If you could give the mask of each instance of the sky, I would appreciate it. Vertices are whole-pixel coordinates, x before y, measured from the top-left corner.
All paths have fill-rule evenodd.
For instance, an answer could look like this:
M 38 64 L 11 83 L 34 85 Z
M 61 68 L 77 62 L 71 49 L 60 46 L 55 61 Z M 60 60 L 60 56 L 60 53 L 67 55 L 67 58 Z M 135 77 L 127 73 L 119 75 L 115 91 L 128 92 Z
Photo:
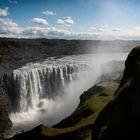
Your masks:
M 102 39 L 109 40 L 116 39 L 133 40 L 131 39 L 140 40 L 140 0 L 0 0 L 0 37 L 26 38 L 48 38 L 71 39 L 89 39 L 97 40 Z

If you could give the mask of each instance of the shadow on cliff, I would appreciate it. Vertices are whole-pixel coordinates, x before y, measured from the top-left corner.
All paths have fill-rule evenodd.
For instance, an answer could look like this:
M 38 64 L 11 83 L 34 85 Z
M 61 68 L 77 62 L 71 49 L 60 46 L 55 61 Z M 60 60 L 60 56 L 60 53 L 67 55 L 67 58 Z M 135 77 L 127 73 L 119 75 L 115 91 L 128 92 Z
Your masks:
M 118 88 L 114 95 L 114 97 L 112 101 L 108 103 L 98 116 L 94 124 L 92 131 L 92 140 L 110 140 L 131 139 L 140 139 L 140 88 L 140 46 L 135 48 L 134 48 L 129 55 L 125 63 L 125 68 L 123 77 L 119 87 Z
M 9 112 L 8 107 L 8 98 L 4 89 L 3 89 L 1 85 L 0 86 L 0 140 L 2 136 L 3 138 L 3 133 L 8 130 L 12 127 L 12 123 L 10 119 L 9 120 L 8 110 Z

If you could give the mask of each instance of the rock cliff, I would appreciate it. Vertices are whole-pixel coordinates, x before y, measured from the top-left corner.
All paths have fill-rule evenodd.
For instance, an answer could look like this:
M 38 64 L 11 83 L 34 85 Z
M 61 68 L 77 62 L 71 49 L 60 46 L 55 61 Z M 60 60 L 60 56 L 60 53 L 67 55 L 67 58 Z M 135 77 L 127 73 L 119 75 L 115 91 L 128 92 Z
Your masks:
M 4 132 L 11 128 L 12 127 L 12 123 L 9 118 L 8 111 L 8 98 L 4 90 L 4 88 L 3 90 L 0 86 L 0 137 L 2 137 Z
M 93 130 L 92 132 L 93 136 L 92 139 L 95 140 L 112 140 L 127 139 L 131 139 L 135 140 L 136 139 L 140 139 L 140 135 L 139 131 L 140 125 L 140 47 L 137 47 L 132 50 L 127 59 L 125 63 L 125 69 L 123 77 L 119 87 L 116 91 L 114 95 L 113 100 L 107 104 L 105 108 L 101 111 L 94 124 Z

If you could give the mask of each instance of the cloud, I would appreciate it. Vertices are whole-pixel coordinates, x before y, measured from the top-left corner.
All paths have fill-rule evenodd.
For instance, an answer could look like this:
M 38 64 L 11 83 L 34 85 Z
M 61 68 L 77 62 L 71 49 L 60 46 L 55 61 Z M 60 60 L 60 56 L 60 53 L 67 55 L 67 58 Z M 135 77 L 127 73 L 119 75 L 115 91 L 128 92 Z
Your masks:
M 0 37 L 5 37 L 30 38 L 49 38 L 70 39 L 105 39 L 109 40 L 114 39 L 140 39 L 140 31 L 139 27 L 133 27 L 128 29 L 126 28 L 104 28 L 103 27 L 92 29 L 94 30 L 80 31 L 71 31 L 64 29 L 54 27 L 42 26 L 24 27 L 19 26 L 16 22 L 11 19 L 7 18 L 0 18 Z
M 119 32 L 121 32 L 123 30 L 119 28 L 113 28 L 112 31 Z
M 46 10 L 48 11 L 43 11 L 42 14 L 49 16 L 54 16 L 56 14 L 52 11 L 50 11 Z
M 1 26 L 0 31 L 0 36 L 7 36 L 5 37 L 10 36 L 17 37 L 17 35 L 21 35 L 23 30 L 23 28 L 18 26 L 14 21 L 8 18 L 4 19 L 0 19 L 0 28 Z
M 0 8 L 0 16 L 8 16 L 9 14 L 9 10 L 8 12 L 9 8 L 7 7 L 3 8 Z
M 32 37 L 37 38 L 41 37 L 46 38 L 51 38 L 68 39 L 103 39 L 107 40 L 122 39 L 136 39 L 140 38 L 140 30 L 138 30 L 133 28 L 129 29 L 120 28 L 121 31 L 117 31 L 111 28 L 97 28 L 96 30 L 92 31 L 84 31 L 86 32 L 78 31 L 70 31 L 54 27 L 28 27 L 23 29 L 25 30 L 22 32 L 22 36 L 27 37 Z
M 71 32 L 61 29 L 60 29 L 53 27 L 47 27 L 49 28 L 44 27 L 40 27 L 36 26 L 37 27 L 29 27 L 25 28 L 22 34 L 24 35 L 22 36 L 29 37 L 36 37 L 34 38 L 38 37 L 36 38 L 40 37 L 53 38 L 63 38 L 67 37 L 70 33 Z
M 42 18 L 34 18 L 33 17 L 32 22 L 40 25 L 48 25 L 48 24 L 47 20 L 46 20 Z
M 19 1 L 13 0 L 9 0 L 9 3 L 17 4 L 18 2 Z
M 38 26 L 30 27 L 21 27 L 11 19 L 7 18 L 0 18 L 0 37 L 14 37 L 23 38 L 21 37 L 26 38 L 38 38 L 42 37 L 49 38 L 67 38 L 70 34 L 70 32 L 66 30 L 60 29 L 53 27 L 42 27 Z
M 97 31 L 100 32 L 104 32 L 106 30 L 103 28 L 98 28 Z
M 140 26 L 135 26 L 137 27 L 133 27 L 135 28 L 133 29 L 140 30 Z
M 2 26 L 7 27 L 9 26 L 10 27 L 17 27 L 18 25 L 12 20 L 8 18 L 4 19 L 1 18 L 0 21 L 0 27 L 4 27 Z
M 74 22 L 72 18 L 68 16 L 69 17 L 67 17 L 64 19 L 59 19 L 57 20 L 57 24 L 66 26 L 70 26 L 74 24 Z
M 96 27 L 91 27 L 90 26 L 89 31 L 92 30 L 90 31 L 96 30 Z

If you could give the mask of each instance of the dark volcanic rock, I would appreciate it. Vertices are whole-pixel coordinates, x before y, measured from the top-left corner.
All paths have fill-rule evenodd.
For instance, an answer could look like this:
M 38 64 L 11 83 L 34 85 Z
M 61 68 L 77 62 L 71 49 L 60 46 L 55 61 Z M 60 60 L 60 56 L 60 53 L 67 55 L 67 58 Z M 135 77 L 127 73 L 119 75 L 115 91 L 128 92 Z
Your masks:
M 3 89 L 1 87 L 0 90 L 0 136 L 4 134 L 3 133 L 10 129 L 12 127 L 12 123 L 10 119 L 9 120 L 8 111 L 8 99 Z
M 129 55 L 126 61 L 125 65 L 125 69 L 122 81 L 121 82 L 119 87 L 115 93 L 114 98 L 101 112 L 97 118 L 94 125 L 93 130 L 93 140 L 112 140 L 129 139 L 133 140 L 140 139 L 140 132 L 139 134 L 140 126 L 140 46 L 135 48 L 134 48 Z

